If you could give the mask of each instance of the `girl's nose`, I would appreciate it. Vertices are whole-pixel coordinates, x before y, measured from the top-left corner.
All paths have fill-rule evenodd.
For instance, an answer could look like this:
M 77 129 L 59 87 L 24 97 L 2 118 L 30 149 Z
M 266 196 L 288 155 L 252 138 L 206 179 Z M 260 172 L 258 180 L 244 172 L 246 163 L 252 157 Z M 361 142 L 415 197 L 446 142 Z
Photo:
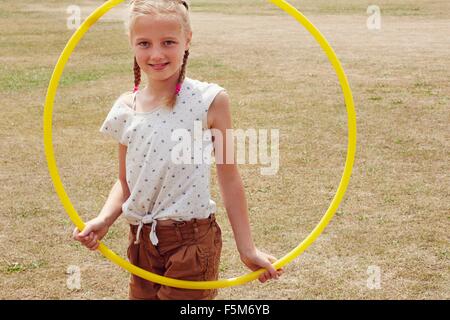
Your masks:
M 164 59 L 164 55 L 161 49 L 155 49 L 151 51 L 149 55 L 151 57 L 151 61 L 156 62 L 160 61 Z

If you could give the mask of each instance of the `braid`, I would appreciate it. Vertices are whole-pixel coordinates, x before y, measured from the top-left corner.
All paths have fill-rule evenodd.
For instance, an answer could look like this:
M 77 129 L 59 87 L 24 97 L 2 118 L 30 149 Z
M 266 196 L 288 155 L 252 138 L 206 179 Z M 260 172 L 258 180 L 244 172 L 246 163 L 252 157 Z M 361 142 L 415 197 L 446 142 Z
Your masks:
M 189 10 L 189 6 L 186 1 L 181 1 L 182 5 L 188 10 Z
M 185 78 L 186 68 L 188 58 L 189 54 L 189 50 L 186 50 L 184 56 L 183 60 L 183 64 L 181 68 L 180 73 L 176 87 L 176 90 L 174 94 L 167 99 L 167 105 L 173 108 L 175 106 L 177 99 L 178 93 L 180 92 L 182 84 Z
M 136 57 L 134 57 L 134 83 L 135 87 L 134 88 L 134 92 L 138 90 L 141 80 L 141 71 L 136 59 Z
M 186 68 L 187 62 L 189 55 L 189 50 L 186 50 L 184 55 L 183 62 L 180 73 L 178 81 L 179 84 L 181 85 L 185 78 Z

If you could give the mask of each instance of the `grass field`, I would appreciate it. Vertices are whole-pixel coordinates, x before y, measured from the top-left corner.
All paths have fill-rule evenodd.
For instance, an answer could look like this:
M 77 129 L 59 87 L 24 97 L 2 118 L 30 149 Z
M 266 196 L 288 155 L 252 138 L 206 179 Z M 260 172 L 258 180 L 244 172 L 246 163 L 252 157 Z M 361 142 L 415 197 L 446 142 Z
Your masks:
M 285 268 L 286 272 L 278 282 L 257 283 L 220 290 L 219 299 L 450 299 L 450 160 L 450 87 L 448 58 L 450 54 L 450 5 L 448 1 L 312 1 L 292 1 L 324 34 L 341 60 L 353 91 L 358 119 L 358 147 L 351 182 L 338 212 L 322 235 L 306 252 Z M 336 75 L 320 48 L 300 25 L 267 1 L 191 0 L 194 37 L 187 73 L 189 77 L 219 84 L 227 89 L 232 98 L 234 128 L 280 129 L 280 170 L 276 176 L 260 176 L 260 165 L 239 165 L 245 185 L 254 238 L 257 246 L 281 258 L 305 238 L 326 211 L 339 183 L 346 155 L 347 134 L 345 106 Z M 1 110 L 5 122 L 1 122 L 0 263 L 0 299 L 127 299 L 129 274 L 96 253 L 92 253 L 71 239 L 72 225 L 55 192 L 44 156 L 42 119 L 46 88 L 56 61 L 73 31 L 66 27 L 68 5 L 80 5 L 83 19 L 104 1 L 50 0 L 37 2 L 4 0 L 0 2 L 0 78 Z M 117 144 L 100 134 L 98 130 L 113 101 L 133 86 L 132 59 L 120 18 L 125 5 L 120 5 L 105 16 L 88 32 L 71 57 L 64 73 L 55 102 L 53 120 L 54 147 L 60 174 L 71 201 L 83 219 L 90 219 L 99 212 L 117 176 Z M 224 244 L 220 278 L 230 278 L 247 272 L 237 256 L 232 234 L 214 176 L 211 188 L 219 209 L 218 218 L 223 230 Z M 126 256 L 127 224 L 120 218 L 105 239 L 106 244 L 122 256 Z M 366 9 L 372 3 L 381 8 L 381 30 L 368 30 Z M 66 284 L 71 264 L 81 269 L 81 288 L 73 291 Z M 380 270 L 380 285 L 375 289 L 368 284 L 374 275 L 371 270 Z

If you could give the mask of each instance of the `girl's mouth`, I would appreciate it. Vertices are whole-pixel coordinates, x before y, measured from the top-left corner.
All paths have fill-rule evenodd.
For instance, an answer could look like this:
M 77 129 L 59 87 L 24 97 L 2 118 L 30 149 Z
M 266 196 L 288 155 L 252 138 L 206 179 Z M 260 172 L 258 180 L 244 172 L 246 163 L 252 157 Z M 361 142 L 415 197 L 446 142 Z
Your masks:
M 159 71 L 164 69 L 169 63 L 165 63 L 163 64 L 153 64 L 155 65 L 150 64 L 151 67 L 155 70 Z

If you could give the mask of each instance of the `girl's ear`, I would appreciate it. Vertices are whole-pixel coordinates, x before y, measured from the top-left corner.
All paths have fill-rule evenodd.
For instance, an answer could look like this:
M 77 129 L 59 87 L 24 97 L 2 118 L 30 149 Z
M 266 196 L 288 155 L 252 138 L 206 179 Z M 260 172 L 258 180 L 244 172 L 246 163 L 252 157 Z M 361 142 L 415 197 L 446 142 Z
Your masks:
M 129 47 L 130 51 L 133 51 L 134 50 L 133 39 L 130 35 L 128 39 Z
M 190 31 L 187 38 L 186 45 L 186 50 L 190 50 L 189 49 L 191 43 L 192 37 L 192 31 Z

